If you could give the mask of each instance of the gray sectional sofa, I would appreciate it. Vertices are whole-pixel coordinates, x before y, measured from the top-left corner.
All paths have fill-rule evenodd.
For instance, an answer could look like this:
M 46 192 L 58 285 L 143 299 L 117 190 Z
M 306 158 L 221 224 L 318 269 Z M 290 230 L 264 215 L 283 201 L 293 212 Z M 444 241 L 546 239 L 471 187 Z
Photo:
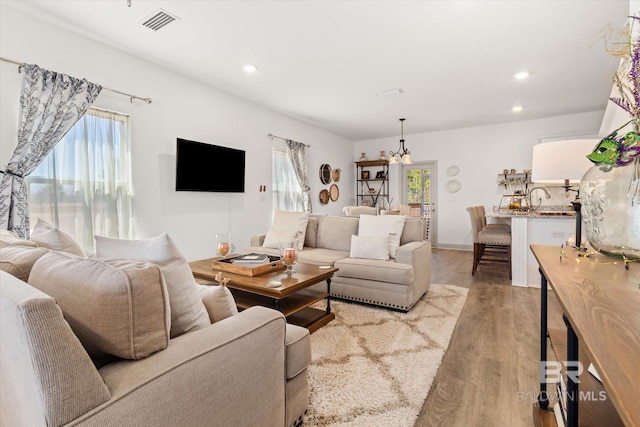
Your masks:
M 358 235 L 359 218 L 327 215 L 325 216 L 310 216 L 307 225 L 303 250 L 299 252 L 298 261 L 319 265 L 332 265 L 339 269 L 335 274 L 331 283 L 331 296 L 356 301 L 388 307 L 399 310 L 408 311 L 429 289 L 431 277 L 431 243 L 423 239 L 424 233 L 424 223 L 420 218 L 412 217 L 406 218 L 396 258 L 384 261 L 371 259 L 350 258 L 351 235 Z M 251 247 L 243 249 L 243 253 L 257 252 L 278 255 L 278 249 L 262 247 L 266 234 L 252 236 Z

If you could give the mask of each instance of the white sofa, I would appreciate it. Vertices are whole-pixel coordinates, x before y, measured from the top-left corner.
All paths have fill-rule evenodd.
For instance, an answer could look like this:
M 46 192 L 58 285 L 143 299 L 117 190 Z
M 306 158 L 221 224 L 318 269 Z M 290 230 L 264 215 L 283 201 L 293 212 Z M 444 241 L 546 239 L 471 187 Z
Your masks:
M 174 337 L 169 337 L 169 310 L 164 279 L 150 280 L 153 275 L 158 279 L 158 266 L 147 262 L 104 261 L 84 258 L 40 247 L 4 234 L 0 242 L 0 426 L 120 426 L 124 425 L 243 426 L 256 425 L 285 427 L 300 424 L 308 406 L 307 368 L 311 360 L 309 331 L 287 323 L 280 312 L 262 307 L 254 307 Z M 124 322 L 104 328 L 109 332 L 122 328 L 122 323 L 145 330 L 125 331 L 124 346 L 131 342 L 136 351 L 148 346 L 158 322 L 150 326 L 151 318 L 159 319 L 161 349 L 147 349 L 151 354 L 135 354 L 127 359 L 111 356 L 105 361 L 90 355 L 91 342 L 86 341 L 86 329 L 96 326 L 86 321 L 80 328 L 78 319 L 70 313 L 67 295 L 54 298 L 41 290 L 49 286 L 80 298 L 85 291 L 74 291 L 75 285 L 92 280 L 94 271 L 103 271 L 113 276 L 123 279 L 114 285 L 120 287 L 119 301 L 144 300 L 140 305 L 113 307 L 112 300 L 93 298 L 85 304 L 95 306 L 85 311 L 93 319 L 125 318 Z M 216 287 L 202 287 L 198 291 L 203 300 Z M 145 302 L 159 294 L 158 303 L 149 310 Z M 204 304 L 209 317 L 213 319 L 210 305 Z
M 303 249 L 299 253 L 298 261 L 319 265 L 332 265 L 339 269 L 335 274 L 331 282 L 331 296 L 356 301 L 388 307 L 404 311 L 408 311 L 429 289 L 431 278 L 431 243 L 423 239 L 424 233 L 424 220 L 414 217 L 406 218 L 396 258 L 384 261 L 369 259 L 350 258 L 351 235 L 358 235 L 359 217 L 327 216 L 310 216 L 307 225 Z M 251 247 L 242 249 L 243 253 L 257 252 L 279 255 L 278 249 L 262 247 L 266 234 L 252 236 Z

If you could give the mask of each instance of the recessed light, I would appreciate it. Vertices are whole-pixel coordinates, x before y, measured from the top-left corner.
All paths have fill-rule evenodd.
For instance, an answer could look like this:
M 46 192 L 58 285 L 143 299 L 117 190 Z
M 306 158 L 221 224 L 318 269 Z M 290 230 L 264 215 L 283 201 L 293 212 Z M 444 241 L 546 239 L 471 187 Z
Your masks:
M 530 75 L 531 74 L 527 71 L 521 71 L 523 72 L 519 72 L 514 75 L 514 78 L 518 80 L 522 80 L 527 79 Z
M 252 73 L 256 71 L 257 69 L 258 68 L 254 65 L 252 64 L 248 64 L 243 67 L 244 71 L 248 73 Z
M 523 111 L 524 107 L 520 105 L 518 105 L 513 107 L 512 108 L 512 112 L 519 112 Z

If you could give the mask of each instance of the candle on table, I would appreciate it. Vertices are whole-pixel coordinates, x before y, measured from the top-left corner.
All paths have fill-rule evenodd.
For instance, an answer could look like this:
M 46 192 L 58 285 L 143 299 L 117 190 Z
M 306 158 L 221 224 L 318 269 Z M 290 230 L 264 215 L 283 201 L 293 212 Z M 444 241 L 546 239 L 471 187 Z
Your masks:
M 226 255 L 229 251 L 229 243 L 227 242 L 222 242 L 218 244 L 218 253 L 222 255 Z
M 293 248 L 285 248 L 283 252 L 283 261 L 286 263 L 291 263 L 295 261 L 295 249 Z

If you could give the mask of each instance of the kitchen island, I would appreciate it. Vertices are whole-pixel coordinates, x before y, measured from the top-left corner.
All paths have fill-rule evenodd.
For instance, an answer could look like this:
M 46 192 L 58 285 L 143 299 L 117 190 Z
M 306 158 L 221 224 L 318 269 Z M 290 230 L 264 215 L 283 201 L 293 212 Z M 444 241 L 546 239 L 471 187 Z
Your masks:
M 534 244 L 554 246 L 558 246 L 558 254 L 560 254 L 560 245 L 565 244 L 570 235 L 575 233 L 575 212 L 564 210 L 538 210 L 528 214 L 511 214 L 504 212 L 493 212 L 486 215 L 488 222 L 507 223 L 511 224 L 512 242 L 511 246 L 512 256 L 512 286 L 525 286 L 540 287 L 540 278 L 537 261 L 529 249 L 529 245 Z

